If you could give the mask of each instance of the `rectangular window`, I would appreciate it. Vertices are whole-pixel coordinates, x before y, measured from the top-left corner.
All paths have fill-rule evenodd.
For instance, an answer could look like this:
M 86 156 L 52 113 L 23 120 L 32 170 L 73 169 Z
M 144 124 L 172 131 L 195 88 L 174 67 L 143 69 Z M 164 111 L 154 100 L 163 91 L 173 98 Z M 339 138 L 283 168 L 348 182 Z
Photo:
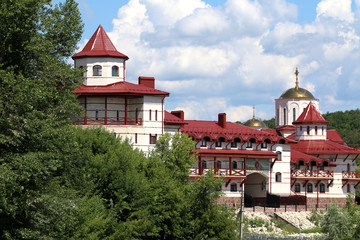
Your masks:
M 261 148 L 267 148 L 267 143 L 265 142 L 263 143 L 261 143 Z
M 220 141 L 218 141 L 215 143 L 215 147 L 221 147 L 221 145 L 222 145 Z
M 151 114 L 152 116 L 152 110 L 150 108 L 149 113 L 149 118 L 150 122 L 152 118 Z
M 311 184 L 307 184 L 307 191 L 308 193 L 312 193 L 313 191 L 313 185 Z
M 320 193 L 325 193 L 325 184 L 321 183 L 319 186 L 319 189 Z
M 246 148 L 252 148 L 252 143 L 251 142 L 247 142 L 246 144 Z
M 319 134 L 318 133 L 318 129 L 316 125 L 315 127 L 315 135 Z
M 157 121 L 157 118 L 158 112 L 159 111 L 155 110 L 155 121 Z
M 236 148 L 237 146 L 237 142 L 231 142 L 231 148 Z
M 137 133 L 135 133 L 135 138 L 134 141 L 135 139 L 135 144 L 137 144 Z
M 150 134 L 150 144 L 156 144 L 157 136 L 157 134 L 152 135 L 154 134 Z
M 300 192 L 300 184 L 295 184 L 295 188 L 294 191 L 298 193 Z
M 350 184 L 347 184 L 347 193 L 351 193 L 351 188 Z
M 200 147 L 206 147 L 207 145 L 207 141 L 206 140 L 202 140 L 201 142 L 200 140 Z

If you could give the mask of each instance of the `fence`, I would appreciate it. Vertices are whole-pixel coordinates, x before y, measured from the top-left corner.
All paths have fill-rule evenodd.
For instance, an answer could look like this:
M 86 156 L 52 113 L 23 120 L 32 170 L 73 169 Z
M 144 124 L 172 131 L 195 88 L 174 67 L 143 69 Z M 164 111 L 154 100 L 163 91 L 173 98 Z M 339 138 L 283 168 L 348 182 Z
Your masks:
M 298 239 L 307 240 L 321 240 L 326 238 L 322 236 L 307 237 L 301 236 L 301 239 L 300 236 L 276 236 L 252 233 L 244 233 L 243 239 L 246 240 L 300 240 Z

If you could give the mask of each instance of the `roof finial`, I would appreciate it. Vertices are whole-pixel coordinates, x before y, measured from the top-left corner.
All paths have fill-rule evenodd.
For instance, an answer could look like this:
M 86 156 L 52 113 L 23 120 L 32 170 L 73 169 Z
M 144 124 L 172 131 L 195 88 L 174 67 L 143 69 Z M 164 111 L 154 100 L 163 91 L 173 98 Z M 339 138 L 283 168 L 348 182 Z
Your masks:
M 255 120 L 255 107 L 253 103 L 253 120 Z
M 296 69 L 295 73 L 296 77 L 296 84 L 295 89 L 298 90 L 299 89 L 298 82 L 299 84 L 298 80 L 298 76 L 299 72 L 297 66 Z

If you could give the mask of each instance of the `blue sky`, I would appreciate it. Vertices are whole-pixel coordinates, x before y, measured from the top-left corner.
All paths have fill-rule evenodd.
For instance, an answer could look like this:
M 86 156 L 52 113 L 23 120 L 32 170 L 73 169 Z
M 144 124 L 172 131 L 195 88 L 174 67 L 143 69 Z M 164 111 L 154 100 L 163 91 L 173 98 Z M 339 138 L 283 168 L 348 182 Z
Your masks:
M 274 116 L 274 99 L 279 97 L 286 89 L 294 86 L 295 78 L 294 74 L 295 68 L 299 67 L 300 86 L 312 92 L 315 97 L 320 99 L 320 111 L 327 112 L 359 108 L 360 100 L 358 93 L 360 89 L 360 53 L 359 10 L 360 0 L 210 0 L 206 1 L 196 0 L 78 0 L 80 9 L 85 26 L 83 37 L 78 46 L 82 47 L 94 32 L 99 24 L 103 26 L 119 51 L 129 56 L 126 73 L 127 81 L 136 82 L 139 75 L 156 77 L 156 88 L 170 92 L 170 96 L 166 101 L 166 110 L 185 109 L 185 119 L 216 119 L 219 112 L 226 112 L 230 121 L 244 121 L 252 117 L 252 105 L 255 104 L 257 118 L 268 119 Z

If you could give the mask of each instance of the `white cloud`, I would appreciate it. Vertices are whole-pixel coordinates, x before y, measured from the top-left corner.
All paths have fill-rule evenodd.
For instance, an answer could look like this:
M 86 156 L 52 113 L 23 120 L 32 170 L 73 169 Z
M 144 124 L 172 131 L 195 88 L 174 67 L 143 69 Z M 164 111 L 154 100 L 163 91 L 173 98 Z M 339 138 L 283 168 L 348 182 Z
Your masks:
M 354 20 L 354 14 L 351 10 L 351 0 L 322 0 L 318 5 L 316 11 L 317 9 L 317 16 L 318 18 L 323 17 L 327 17 L 349 22 L 353 22 Z
M 282 0 L 227 0 L 223 6 L 213 7 L 200 0 L 131 0 L 119 9 L 117 18 L 113 20 L 113 30 L 109 34 L 117 49 L 130 57 L 127 63 L 127 79 L 131 81 L 140 75 L 153 76 L 157 79 L 157 88 L 169 91 L 171 95 L 166 101 L 176 108 L 185 109 L 185 116 L 197 119 L 216 119 L 219 112 L 226 112 L 232 121 L 244 121 L 252 117 L 252 111 L 247 110 L 254 104 L 262 106 L 258 116 L 262 118 L 269 118 L 273 116 L 274 103 L 273 98 L 280 96 L 283 91 L 294 86 L 295 78 L 294 71 L 297 66 L 300 71 L 300 86 L 309 90 L 324 103 L 335 103 L 345 97 L 356 96 L 359 89 L 358 78 L 360 71 L 357 65 L 360 60 L 358 23 L 354 20 L 356 15 L 351 11 L 351 0 L 323 0 L 318 4 L 316 19 L 308 25 L 296 22 L 297 6 Z M 325 111 L 337 110 L 335 104 L 324 104 Z M 328 98 L 331 94 L 335 99 Z M 360 0 L 356 1 L 360 7 Z M 360 100 L 353 100 L 359 104 Z M 346 90 L 346 94 L 341 93 Z

